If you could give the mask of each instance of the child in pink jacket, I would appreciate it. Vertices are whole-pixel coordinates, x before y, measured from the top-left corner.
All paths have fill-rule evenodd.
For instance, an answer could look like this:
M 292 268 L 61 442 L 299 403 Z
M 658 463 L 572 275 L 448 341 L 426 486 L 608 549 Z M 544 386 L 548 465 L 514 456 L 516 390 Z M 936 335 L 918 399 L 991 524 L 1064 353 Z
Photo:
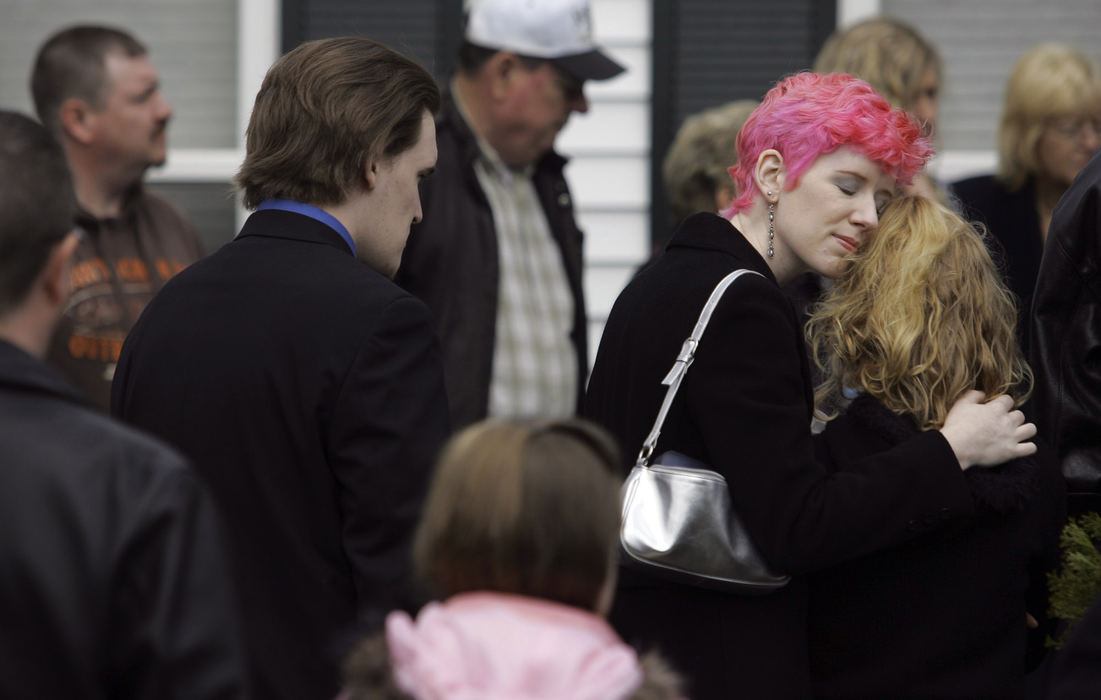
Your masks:
M 414 561 L 420 576 L 444 601 L 426 605 L 414 619 L 398 610 L 387 617 L 385 634 L 367 639 L 347 658 L 343 700 L 383 699 L 446 700 L 673 700 L 681 696 L 680 681 L 662 660 L 651 654 L 641 657 L 620 639 L 603 617 L 611 605 L 618 541 L 620 480 L 614 474 L 619 462 L 612 439 L 590 423 L 573 419 L 537 422 L 482 422 L 458 434 L 447 447 L 437 468 L 414 543 Z

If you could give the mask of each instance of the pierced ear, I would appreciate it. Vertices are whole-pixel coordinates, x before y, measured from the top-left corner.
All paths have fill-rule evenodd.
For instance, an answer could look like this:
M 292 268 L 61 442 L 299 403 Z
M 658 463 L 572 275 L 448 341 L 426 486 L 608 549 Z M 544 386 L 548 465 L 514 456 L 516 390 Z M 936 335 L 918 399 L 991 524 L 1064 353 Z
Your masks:
M 85 144 L 93 139 L 93 130 L 94 112 L 85 101 L 77 98 L 69 98 L 64 101 L 59 109 L 58 118 L 62 132 L 77 142 Z
M 773 202 L 772 198 L 778 196 L 782 190 L 786 172 L 782 155 L 774 149 L 768 149 L 760 153 L 754 173 L 754 180 L 761 193 Z M 765 194 L 772 191 L 772 197 Z
M 72 260 L 80 240 L 80 234 L 73 230 L 55 246 L 49 255 L 43 271 L 43 287 L 51 303 L 59 306 L 63 304 L 69 293 L 70 285 L 70 270 Z

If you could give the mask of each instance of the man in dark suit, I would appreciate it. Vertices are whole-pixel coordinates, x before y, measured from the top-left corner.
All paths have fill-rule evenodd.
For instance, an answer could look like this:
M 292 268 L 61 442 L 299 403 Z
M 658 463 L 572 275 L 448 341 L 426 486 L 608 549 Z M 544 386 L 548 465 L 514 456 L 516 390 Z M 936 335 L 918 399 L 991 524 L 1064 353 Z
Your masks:
M 235 700 L 245 697 L 243 656 L 236 627 L 232 584 L 226 571 L 213 504 L 179 453 L 106 417 L 42 360 L 68 297 L 70 265 L 80 241 L 72 223 L 77 204 L 61 147 L 43 126 L 22 115 L 0 110 L 0 514 L 0 697 L 10 700 L 45 698 Z
M 248 130 L 246 158 L 237 177 L 247 207 L 256 208 L 234 241 L 171 280 L 147 308 L 124 345 L 113 387 L 112 408 L 117 415 L 170 441 L 188 454 L 208 481 L 227 522 L 234 573 L 242 591 L 251 676 L 259 698 L 329 699 L 338 689 L 338 662 L 354 623 L 398 606 L 409 606 L 408 548 L 432 463 L 449 427 L 438 344 L 427 307 L 392 283 L 411 224 L 421 219 L 418 182 L 433 170 L 436 159 L 433 117 L 441 99 L 432 78 L 420 65 L 373 41 L 350 37 L 307 42 L 284 56 L 270 69 L 257 96 Z

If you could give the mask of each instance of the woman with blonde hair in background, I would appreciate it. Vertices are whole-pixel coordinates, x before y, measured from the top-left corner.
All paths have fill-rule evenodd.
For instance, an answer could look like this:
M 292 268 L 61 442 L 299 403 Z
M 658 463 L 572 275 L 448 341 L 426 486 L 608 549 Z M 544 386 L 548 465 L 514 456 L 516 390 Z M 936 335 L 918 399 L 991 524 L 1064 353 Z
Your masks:
M 907 111 L 921 124 L 924 136 L 935 136 L 943 71 L 943 61 L 936 47 L 910 24 L 889 16 L 877 16 L 838 30 L 826 40 L 815 61 L 814 70 L 821 73 L 833 72 L 846 73 L 865 80 L 894 106 Z M 925 171 L 916 175 L 908 191 L 945 200 L 944 192 Z
M 1027 318 L 1052 213 L 1062 194 L 1101 145 L 1101 69 L 1094 60 L 1067 44 L 1045 43 L 1033 47 L 1019 59 L 1007 83 L 1004 107 L 998 131 L 998 173 L 956 181 L 951 188 L 966 219 L 983 222 L 996 242 L 991 251 L 1003 271 L 1008 288 L 1017 296 L 1020 312 L 1018 335 L 1027 352 Z
M 810 648 L 815 697 L 1019 697 L 1025 690 L 1027 613 L 1042 620 L 1047 610 L 1045 573 L 1056 561 L 1056 547 L 1065 512 L 1065 490 L 1051 448 L 1038 440 L 1039 451 L 990 470 L 966 472 L 965 477 L 976 510 L 971 517 L 882 551 L 851 560 L 810 577 Z M 892 201 L 883 212 L 878 230 L 814 311 L 806 332 L 826 378 L 815 394 L 827 414 L 848 403 L 817 439 L 818 456 L 837 474 L 866 457 L 891 449 L 926 430 L 941 428 L 954 401 L 973 390 L 1012 396 L 1018 407 L 1027 398 L 1032 378 L 1015 336 L 1016 309 L 977 231 L 953 211 L 923 196 L 905 196 Z M 1042 649 L 1043 629 L 1033 633 L 1034 652 Z
M 604 619 L 614 591 L 619 520 L 618 450 L 609 436 L 594 425 L 575 418 L 549 421 L 485 421 L 463 430 L 447 445 L 437 467 L 414 541 L 414 564 L 420 578 L 442 602 L 429 603 L 414 619 L 399 611 L 387 617 L 385 636 L 370 637 L 351 654 L 346 664 L 344 700 L 672 700 L 680 696 L 678 677 L 654 654 L 641 657 L 620 639 Z

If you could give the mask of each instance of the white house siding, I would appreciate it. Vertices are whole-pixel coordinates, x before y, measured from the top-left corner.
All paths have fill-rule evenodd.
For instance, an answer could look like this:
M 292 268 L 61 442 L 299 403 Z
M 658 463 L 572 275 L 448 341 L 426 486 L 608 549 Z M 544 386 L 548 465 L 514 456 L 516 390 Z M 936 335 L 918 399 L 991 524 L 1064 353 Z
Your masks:
M 581 227 L 586 234 L 586 267 L 584 279 L 589 315 L 590 354 L 593 358 L 611 305 L 634 270 L 649 253 L 650 84 L 652 0 L 593 0 L 593 21 L 596 40 L 628 70 L 610 81 L 592 82 L 585 86 L 591 109 L 586 115 L 574 115 L 558 140 L 559 149 L 571 159 L 567 172 Z
M 1059 41 L 1068 43 L 1101 61 L 1101 1 L 1088 0 L 838 0 L 838 23 L 845 25 L 880 12 L 900 18 L 912 24 L 939 49 L 945 64 L 940 114 L 938 120 L 940 154 L 932 168 L 942 182 L 951 182 L 969 175 L 992 172 L 996 166 L 996 128 L 1001 115 L 1005 83 L 1017 59 L 1031 46 L 1042 41 Z

